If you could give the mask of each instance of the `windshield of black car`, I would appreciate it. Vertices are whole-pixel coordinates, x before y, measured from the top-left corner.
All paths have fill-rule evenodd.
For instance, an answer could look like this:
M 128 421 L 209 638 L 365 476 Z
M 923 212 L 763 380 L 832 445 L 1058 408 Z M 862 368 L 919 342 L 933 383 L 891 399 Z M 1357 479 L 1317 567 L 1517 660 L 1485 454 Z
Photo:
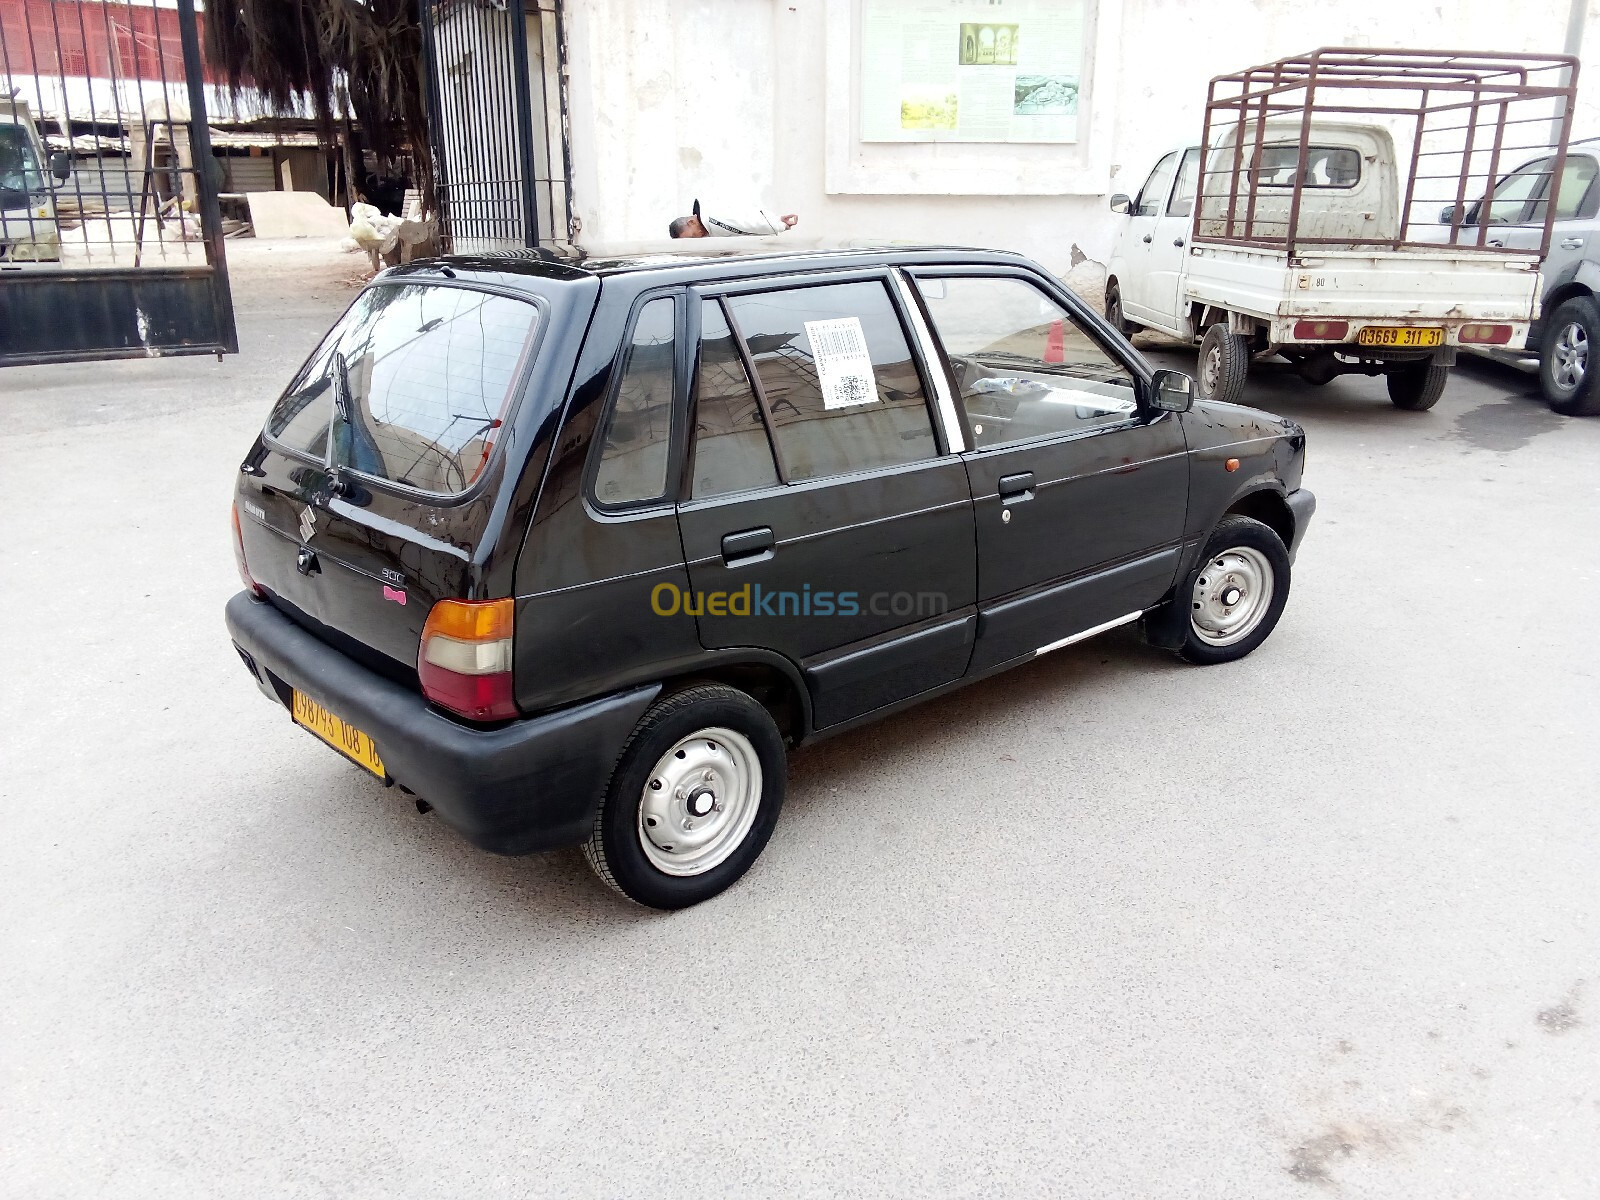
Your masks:
M 0 206 L 8 208 L 24 208 L 29 206 L 31 194 L 39 194 L 47 189 L 38 158 L 27 130 L 22 125 L 0 122 Z
M 330 427 L 335 423 L 336 466 L 431 493 L 449 495 L 468 489 L 486 466 L 532 342 L 539 311 L 532 302 L 461 287 L 409 282 L 376 285 L 364 292 L 307 363 L 268 417 L 267 438 L 298 452 L 328 462 Z M 335 411 L 334 391 L 341 364 L 347 385 L 343 414 Z

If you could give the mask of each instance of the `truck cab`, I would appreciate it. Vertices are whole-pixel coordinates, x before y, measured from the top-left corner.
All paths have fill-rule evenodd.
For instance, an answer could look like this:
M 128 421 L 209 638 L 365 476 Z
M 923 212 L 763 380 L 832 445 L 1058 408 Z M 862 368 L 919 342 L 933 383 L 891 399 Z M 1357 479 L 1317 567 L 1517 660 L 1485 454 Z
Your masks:
M 0 262 L 59 261 L 61 245 L 53 192 L 54 184 L 70 174 L 70 160 L 63 154 L 56 163 L 48 160 L 27 103 L 13 99 L 0 99 Z M 46 162 L 55 170 L 47 174 Z

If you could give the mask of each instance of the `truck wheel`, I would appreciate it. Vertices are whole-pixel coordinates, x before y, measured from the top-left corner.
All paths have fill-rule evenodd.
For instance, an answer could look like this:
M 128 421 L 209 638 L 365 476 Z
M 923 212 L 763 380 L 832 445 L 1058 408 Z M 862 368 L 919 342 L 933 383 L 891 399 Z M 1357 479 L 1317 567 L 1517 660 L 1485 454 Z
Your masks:
M 1123 310 L 1120 294 L 1120 287 L 1114 280 L 1107 283 L 1105 295 L 1105 315 L 1108 322 L 1115 330 L 1130 338 L 1140 328 L 1126 319 Z
M 1386 382 L 1391 401 L 1395 407 L 1409 411 L 1424 411 L 1432 408 L 1442 395 L 1450 369 L 1442 364 L 1426 361 L 1386 372 Z
M 777 821 L 786 789 L 785 753 L 781 735 L 769 712 L 747 694 L 729 686 L 706 684 L 680 691 L 651 706 L 631 735 L 615 767 L 584 852 L 590 865 L 609 888 L 642 905 L 668 911 L 688 907 L 717 895 L 741 877 L 760 855 Z
M 1591 353 L 1600 353 L 1600 307 L 1592 297 L 1580 296 L 1567 300 L 1556 309 L 1543 344 L 1540 365 L 1541 390 L 1551 409 L 1564 415 L 1594 415 L 1600 412 L 1600 387 L 1595 383 L 1600 373 L 1589 368 L 1600 365 L 1591 359 Z
M 1242 396 L 1250 359 L 1249 342 L 1244 336 L 1230 333 L 1225 323 L 1217 323 L 1208 328 L 1201 343 L 1199 358 L 1198 392 L 1201 399 L 1236 404 Z
M 1291 566 L 1287 550 L 1276 532 L 1264 523 L 1242 516 L 1229 516 L 1219 522 L 1207 543 L 1203 555 L 1189 577 L 1187 587 L 1180 586 L 1175 603 L 1188 599 L 1189 615 L 1185 639 L 1177 654 L 1187 661 L 1201 666 L 1240 660 L 1266 640 L 1279 620 L 1290 590 Z

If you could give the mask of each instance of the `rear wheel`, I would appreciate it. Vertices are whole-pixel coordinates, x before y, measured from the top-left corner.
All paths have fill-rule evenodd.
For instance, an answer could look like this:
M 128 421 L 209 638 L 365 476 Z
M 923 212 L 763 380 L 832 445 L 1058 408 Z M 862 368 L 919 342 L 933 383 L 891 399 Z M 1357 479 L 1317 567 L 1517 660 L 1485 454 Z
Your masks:
M 1125 319 L 1118 283 L 1113 280 L 1107 284 L 1105 295 L 1105 313 L 1108 323 L 1119 332 L 1130 338 L 1139 327 Z
M 1224 517 L 1215 529 L 1186 589 L 1179 588 L 1178 601 L 1188 598 L 1189 616 L 1185 639 L 1177 653 L 1189 663 L 1208 665 L 1234 661 L 1247 655 L 1267 639 L 1280 618 L 1289 593 L 1292 568 L 1286 547 L 1274 529 L 1247 516 Z
M 1391 401 L 1395 407 L 1408 411 L 1424 411 L 1432 408 L 1442 395 L 1448 378 L 1449 367 L 1431 360 L 1406 366 L 1386 372 L 1386 382 Z
M 1542 393 L 1552 410 L 1565 415 L 1594 415 L 1600 412 L 1600 363 L 1595 357 L 1600 351 L 1600 307 L 1592 297 L 1580 296 L 1565 301 L 1556 309 L 1541 353 L 1540 380 Z
M 761 853 L 775 825 L 785 792 L 785 756 L 782 738 L 770 714 L 750 696 L 729 686 L 706 684 L 678 692 L 652 706 L 631 735 L 616 766 L 584 852 L 592 868 L 607 885 L 636 903 L 664 910 L 684 908 L 715 896 L 740 878 Z
M 1197 389 L 1202 399 L 1236 404 L 1242 396 L 1250 359 L 1249 342 L 1244 336 L 1230 333 L 1225 323 L 1217 323 L 1207 329 L 1200 347 Z

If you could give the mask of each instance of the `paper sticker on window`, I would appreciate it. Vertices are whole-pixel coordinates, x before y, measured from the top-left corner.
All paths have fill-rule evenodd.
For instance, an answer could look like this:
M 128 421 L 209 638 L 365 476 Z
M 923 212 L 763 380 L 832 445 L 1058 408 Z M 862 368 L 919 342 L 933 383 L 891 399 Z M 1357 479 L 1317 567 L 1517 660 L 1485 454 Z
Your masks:
M 855 316 L 836 319 L 804 322 L 805 331 L 811 345 L 825 409 L 834 409 L 869 403 L 878 399 L 869 352 L 860 319 Z

